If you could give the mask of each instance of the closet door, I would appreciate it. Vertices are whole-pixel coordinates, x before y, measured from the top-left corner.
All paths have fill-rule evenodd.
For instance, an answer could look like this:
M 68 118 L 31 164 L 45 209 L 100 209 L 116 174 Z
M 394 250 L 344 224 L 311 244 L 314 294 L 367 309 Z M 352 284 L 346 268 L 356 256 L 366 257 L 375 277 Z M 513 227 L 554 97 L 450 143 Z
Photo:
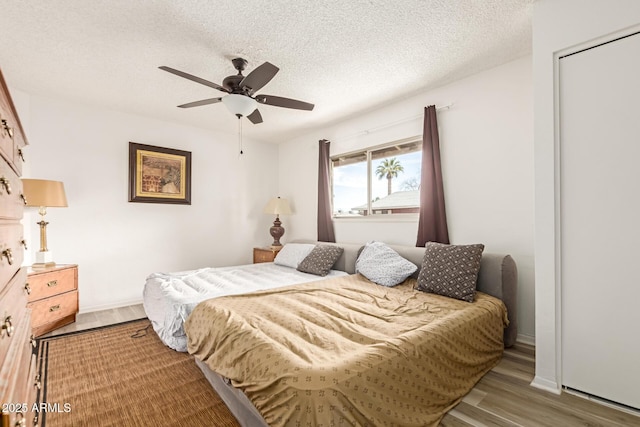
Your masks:
M 562 381 L 564 386 L 635 408 L 640 408 L 640 33 L 563 57 L 559 60 L 560 146 L 560 189 L 561 257 Z

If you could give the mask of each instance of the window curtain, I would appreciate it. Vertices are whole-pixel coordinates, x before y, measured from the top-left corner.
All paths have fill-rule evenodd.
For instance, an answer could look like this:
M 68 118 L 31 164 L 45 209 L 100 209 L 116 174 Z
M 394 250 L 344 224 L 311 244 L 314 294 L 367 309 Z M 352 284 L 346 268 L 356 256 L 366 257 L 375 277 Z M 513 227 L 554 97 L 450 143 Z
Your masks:
M 318 206 L 317 219 L 318 223 L 317 227 L 318 241 L 327 242 L 335 242 L 335 237 L 332 219 L 330 178 L 330 141 L 326 140 L 319 140 L 319 156 L 318 179 Z
M 444 197 L 438 130 L 435 106 L 425 107 L 423 131 L 423 139 L 420 192 L 420 208 L 418 232 L 416 246 L 423 247 L 429 241 L 449 244 L 449 240 Z

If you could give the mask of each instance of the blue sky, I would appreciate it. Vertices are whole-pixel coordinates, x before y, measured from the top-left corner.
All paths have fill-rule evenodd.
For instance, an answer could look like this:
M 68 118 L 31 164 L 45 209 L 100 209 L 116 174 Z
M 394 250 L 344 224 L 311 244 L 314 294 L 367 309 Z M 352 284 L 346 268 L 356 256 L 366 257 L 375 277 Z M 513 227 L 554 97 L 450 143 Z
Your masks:
M 347 212 L 354 207 L 367 203 L 367 173 L 366 162 L 360 162 L 355 164 L 333 168 L 334 213 L 340 210 Z M 403 182 L 411 178 L 415 178 L 419 181 L 420 177 L 421 159 L 421 152 L 416 152 L 395 156 L 404 168 L 404 172 L 399 173 L 398 177 L 393 179 L 392 184 L 392 192 L 399 191 Z M 372 162 L 373 179 L 372 186 L 372 190 L 373 200 L 377 197 L 383 198 L 387 195 L 387 178 L 379 179 L 375 175 L 375 169 L 385 159 L 379 159 Z

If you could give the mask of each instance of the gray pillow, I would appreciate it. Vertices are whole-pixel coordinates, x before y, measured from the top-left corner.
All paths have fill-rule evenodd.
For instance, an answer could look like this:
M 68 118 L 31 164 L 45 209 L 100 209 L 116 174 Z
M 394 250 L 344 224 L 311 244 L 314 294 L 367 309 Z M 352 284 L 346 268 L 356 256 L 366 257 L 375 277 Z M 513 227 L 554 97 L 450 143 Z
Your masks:
M 286 243 L 276 256 L 274 260 L 275 264 L 293 268 L 297 268 L 301 261 L 311 252 L 315 245 L 311 244 L 295 243 Z
M 475 299 L 476 285 L 484 245 L 480 244 L 464 245 L 450 245 L 432 242 L 427 242 L 422 267 L 418 279 L 418 286 L 419 290 L 471 302 Z
M 399 284 L 404 281 L 417 270 L 417 266 L 411 262 L 402 257 L 395 251 L 384 243 L 375 241 L 369 243 L 364 247 L 359 255 L 355 265 L 356 272 L 361 274 L 373 282 L 380 285 L 391 287 Z
M 326 245 L 316 245 L 310 253 L 300 263 L 297 268 L 298 271 L 309 273 L 321 276 L 326 276 L 345 249 L 341 248 L 343 247 Z

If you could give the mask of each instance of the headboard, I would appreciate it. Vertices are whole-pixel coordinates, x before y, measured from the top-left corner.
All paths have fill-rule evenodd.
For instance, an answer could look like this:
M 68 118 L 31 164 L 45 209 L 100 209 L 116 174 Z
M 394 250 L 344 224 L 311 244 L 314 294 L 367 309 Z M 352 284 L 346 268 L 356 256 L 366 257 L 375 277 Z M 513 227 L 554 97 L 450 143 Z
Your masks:
M 509 325 L 504 332 L 504 344 L 506 348 L 515 344 L 517 336 L 517 267 L 511 255 L 483 253 L 476 289 L 502 300 L 508 310 Z M 344 252 L 334 265 L 333 269 L 344 271 L 350 274 L 355 274 L 355 263 L 360 250 L 364 244 L 319 242 L 311 240 L 298 240 L 294 242 L 334 245 L 342 247 Z M 388 245 L 403 257 L 412 262 L 418 267 L 418 271 L 415 275 L 416 278 L 421 267 L 425 251 L 424 247 Z

